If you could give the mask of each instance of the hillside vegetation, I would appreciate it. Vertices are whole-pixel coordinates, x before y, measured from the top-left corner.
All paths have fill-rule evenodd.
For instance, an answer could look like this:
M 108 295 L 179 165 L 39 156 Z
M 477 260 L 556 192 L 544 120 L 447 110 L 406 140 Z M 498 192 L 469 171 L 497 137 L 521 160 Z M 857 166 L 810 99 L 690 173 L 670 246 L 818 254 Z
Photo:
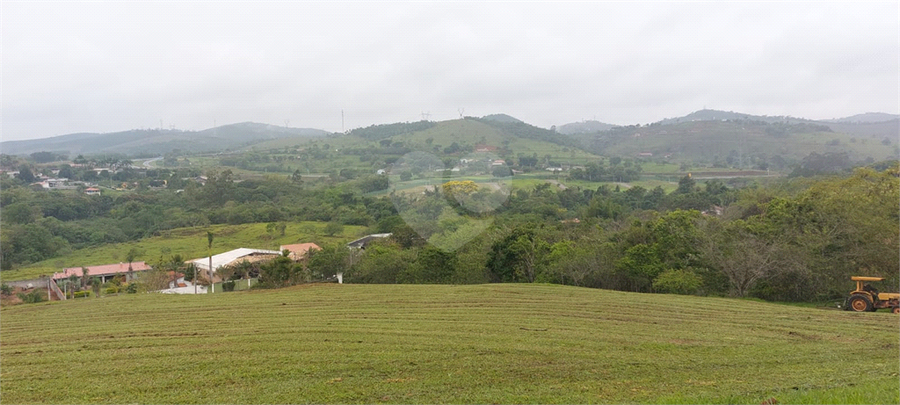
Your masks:
M 810 154 L 847 154 L 849 160 L 855 162 L 895 159 L 898 154 L 896 134 L 887 138 L 880 132 L 848 134 L 849 128 L 842 128 L 846 132 L 838 132 L 823 124 L 815 123 L 769 123 L 758 121 L 712 121 L 708 120 L 659 125 L 619 127 L 597 133 L 572 135 L 584 142 L 585 149 L 595 154 L 607 156 L 635 156 L 639 154 L 651 154 L 654 160 L 662 158 L 671 161 L 691 162 L 707 166 L 758 169 L 788 170 Z M 882 124 L 860 124 L 853 127 L 872 127 Z
M 139 129 L 109 133 L 81 133 L 64 135 L 43 139 L 16 141 L 7 141 L 0 143 L 4 153 L 24 155 L 44 151 L 69 154 L 73 156 L 77 154 L 120 154 L 144 156 L 158 156 L 177 150 L 183 153 L 216 152 L 238 148 L 270 139 L 320 137 L 326 135 L 326 131 L 316 129 L 283 127 L 256 123 L 247 122 L 221 126 L 199 131 L 186 131 L 174 129 Z
M 196 296 L 143 294 L 4 308 L 0 360 L 3 371 L 2 388 L 4 402 L 15 403 L 690 403 L 759 403 L 773 397 L 780 403 L 898 403 L 898 328 L 895 315 L 887 313 L 855 313 L 775 305 L 742 300 L 615 292 L 549 285 L 407 286 L 329 285 Z

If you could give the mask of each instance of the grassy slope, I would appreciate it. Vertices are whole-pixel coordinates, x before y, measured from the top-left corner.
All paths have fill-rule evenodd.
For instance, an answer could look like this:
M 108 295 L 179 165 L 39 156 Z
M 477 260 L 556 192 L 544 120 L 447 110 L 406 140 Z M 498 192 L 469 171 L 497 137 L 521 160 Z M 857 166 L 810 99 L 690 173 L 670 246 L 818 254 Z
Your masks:
M 508 141 L 508 146 L 515 156 L 522 154 L 530 156 L 535 152 L 541 158 L 549 154 L 556 161 L 575 163 L 582 163 L 599 160 L 599 157 L 577 149 L 566 148 L 562 146 L 546 142 L 517 137 L 478 121 L 457 119 L 439 122 L 433 127 L 426 130 L 394 136 L 390 138 L 395 142 L 402 142 L 416 150 L 420 149 L 429 152 L 433 152 L 433 147 L 438 146 L 442 149 L 456 142 L 462 145 L 467 144 L 473 146 L 481 143 L 502 148 L 504 141 Z M 377 146 L 378 142 L 370 142 L 351 136 L 342 136 L 333 138 L 321 138 L 316 141 L 320 143 L 329 143 L 333 148 L 356 147 L 367 144 Z M 285 148 L 285 146 L 296 147 L 303 147 L 310 140 L 306 139 L 292 138 L 265 142 L 253 146 L 253 148 L 260 150 Z M 425 141 L 430 138 L 433 141 L 429 144 Z M 443 152 L 437 155 L 443 156 Z
M 547 155 L 551 155 L 554 161 L 573 163 L 584 163 L 601 159 L 582 150 L 569 148 L 551 143 L 518 137 L 477 121 L 457 119 L 438 123 L 435 127 L 422 131 L 399 137 L 410 140 L 416 143 L 424 143 L 427 138 L 433 138 L 433 145 L 448 146 L 454 142 L 463 143 L 474 145 L 482 143 L 502 148 L 504 140 L 508 142 L 508 147 L 514 156 L 521 154 L 529 156 L 535 153 L 540 159 Z
M 285 235 L 266 233 L 266 223 L 235 225 L 214 225 L 207 228 L 182 228 L 163 232 L 160 236 L 148 238 L 135 242 L 116 244 L 111 244 L 76 250 L 62 256 L 29 265 L 19 269 L 3 271 L 0 275 L 4 281 L 10 281 L 36 278 L 45 275 L 51 275 L 65 267 L 88 266 L 114 263 L 124 261 L 125 255 L 133 246 L 144 252 L 137 257 L 136 261 L 158 262 L 161 257 L 167 259 L 172 255 L 179 254 L 186 260 L 207 256 L 207 230 L 214 232 L 213 253 L 217 254 L 236 248 L 278 249 L 279 245 L 296 243 L 313 242 L 319 245 L 350 241 L 364 233 L 365 227 L 357 226 L 344 226 L 343 232 L 333 237 L 326 236 L 323 230 L 327 223 L 313 222 L 287 223 Z
M 3 330 L 0 352 L 3 401 L 9 403 L 552 403 L 663 402 L 758 403 L 773 396 L 783 403 L 898 403 L 898 327 L 896 315 L 888 313 L 851 313 L 727 299 L 627 293 L 547 285 L 436 286 L 432 285 L 327 285 L 197 296 L 143 294 L 2 308 Z

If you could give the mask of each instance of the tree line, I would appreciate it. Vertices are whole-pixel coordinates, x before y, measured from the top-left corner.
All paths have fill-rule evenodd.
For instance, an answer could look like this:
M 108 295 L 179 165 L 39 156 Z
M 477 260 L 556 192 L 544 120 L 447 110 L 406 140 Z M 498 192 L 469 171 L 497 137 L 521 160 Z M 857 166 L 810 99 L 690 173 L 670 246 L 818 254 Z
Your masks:
M 115 197 L 93 196 L 61 191 L 36 191 L 16 179 L 2 179 L 0 249 L 3 270 L 59 256 L 70 250 L 141 239 L 174 228 L 243 223 L 309 221 L 368 226 L 371 233 L 393 232 L 393 236 L 354 253 L 343 247 L 331 246 L 312 254 L 306 267 L 289 266 L 258 272 L 277 286 L 321 278 L 343 271 L 347 282 L 378 283 L 440 283 L 543 282 L 628 291 L 745 296 L 774 300 L 809 301 L 841 297 L 847 292 L 849 276 L 863 272 L 898 282 L 898 212 L 898 166 L 893 164 L 856 169 L 854 173 L 814 178 L 791 178 L 735 190 L 716 180 L 700 184 L 686 175 L 674 191 L 604 185 L 594 189 L 572 187 L 563 191 L 550 184 L 505 192 L 465 187 L 438 187 L 421 195 L 393 195 L 374 197 L 365 193 L 382 187 L 374 177 L 304 182 L 295 176 L 277 175 L 240 181 L 228 170 L 207 173 L 206 184 L 184 181 L 182 191 L 142 189 Z

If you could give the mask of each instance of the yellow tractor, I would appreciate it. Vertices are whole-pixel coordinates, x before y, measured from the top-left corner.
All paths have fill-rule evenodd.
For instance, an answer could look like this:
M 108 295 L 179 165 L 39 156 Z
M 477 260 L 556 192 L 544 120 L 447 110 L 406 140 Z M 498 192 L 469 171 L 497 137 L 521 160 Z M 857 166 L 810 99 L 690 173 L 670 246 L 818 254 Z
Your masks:
M 900 313 L 900 293 L 881 293 L 876 289 L 866 282 L 874 282 L 883 281 L 885 278 L 877 277 L 854 276 L 850 279 L 856 282 L 856 289 L 850 293 L 845 305 L 844 309 L 859 312 L 877 311 L 877 309 L 890 308 L 893 313 Z

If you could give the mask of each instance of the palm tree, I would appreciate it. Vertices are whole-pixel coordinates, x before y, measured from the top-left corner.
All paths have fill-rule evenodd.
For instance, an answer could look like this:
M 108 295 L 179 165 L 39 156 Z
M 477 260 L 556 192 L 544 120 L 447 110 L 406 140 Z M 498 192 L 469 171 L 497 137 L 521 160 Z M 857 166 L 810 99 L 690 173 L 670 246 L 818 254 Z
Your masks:
M 211 249 L 214 237 L 213 233 L 211 231 L 207 231 L 208 243 L 209 264 L 208 271 L 208 276 L 210 283 L 210 288 L 212 289 L 209 291 L 214 293 L 214 285 L 212 275 L 212 260 Z
M 88 276 L 89 271 L 87 267 L 82 267 L 81 272 L 82 270 L 81 284 L 81 288 L 83 289 L 87 286 Z

